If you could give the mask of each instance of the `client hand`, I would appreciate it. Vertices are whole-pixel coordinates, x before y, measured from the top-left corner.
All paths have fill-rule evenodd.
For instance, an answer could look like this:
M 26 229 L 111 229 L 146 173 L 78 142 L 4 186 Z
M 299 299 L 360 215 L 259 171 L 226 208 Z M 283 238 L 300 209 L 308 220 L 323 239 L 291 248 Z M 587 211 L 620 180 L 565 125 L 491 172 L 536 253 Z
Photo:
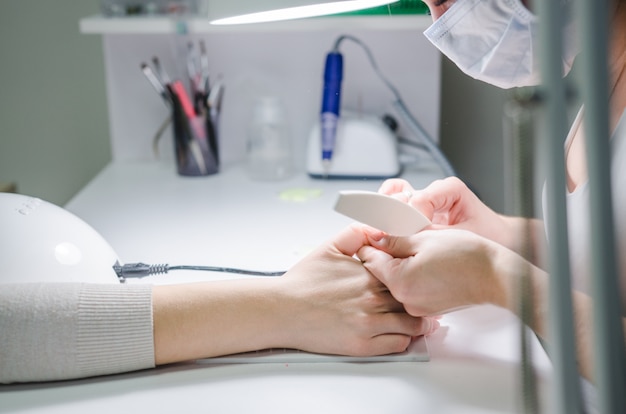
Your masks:
M 368 243 L 367 234 L 371 230 L 355 225 L 346 229 L 329 242 L 321 246 L 293 267 L 283 278 L 283 290 L 287 299 L 285 304 L 290 313 L 293 328 L 290 343 L 296 348 L 316 352 L 365 356 L 401 352 L 405 350 L 413 337 L 429 333 L 434 323 L 429 319 L 415 318 L 408 315 L 401 304 L 395 300 L 386 287 L 363 267 L 362 263 L 353 257 L 364 244 Z

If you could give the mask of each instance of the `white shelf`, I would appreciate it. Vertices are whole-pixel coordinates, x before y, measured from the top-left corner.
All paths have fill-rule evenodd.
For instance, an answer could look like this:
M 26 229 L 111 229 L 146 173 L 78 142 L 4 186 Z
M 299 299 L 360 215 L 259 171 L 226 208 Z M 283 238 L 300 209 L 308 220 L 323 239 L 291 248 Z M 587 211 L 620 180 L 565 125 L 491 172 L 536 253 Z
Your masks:
M 381 30 L 425 30 L 432 22 L 430 15 L 377 16 L 354 16 L 317 18 L 280 22 L 231 26 L 215 26 L 210 24 L 207 18 L 189 16 L 180 18 L 144 16 L 136 17 L 112 18 L 97 15 L 84 18 L 80 20 L 80 32 L 86 34 L 152 34 L 185 33 L 243 32 L 302 31 L 318 31 L 347 28 L 356 29 Z

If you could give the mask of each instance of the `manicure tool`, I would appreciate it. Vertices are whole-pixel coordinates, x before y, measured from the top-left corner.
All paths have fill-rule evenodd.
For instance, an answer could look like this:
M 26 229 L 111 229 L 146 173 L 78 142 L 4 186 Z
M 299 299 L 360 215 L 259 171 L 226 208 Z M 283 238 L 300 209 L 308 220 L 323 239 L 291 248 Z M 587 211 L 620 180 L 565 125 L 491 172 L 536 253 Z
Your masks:
M 325 172 L 325 176 L 328 176 L 331 161 L 334 149 L 340 110 L 340 102 L 341 84 L 343 72 L 343 57 L 336 48 L 327 54 L 326 59 L 324 73 L 324 81 L 321 114 L 321 136 L 322 162 Z
M 219 162 L 219 156 L 217 136 L 221 106 L 224 90 L 224 84 L 219 80 L 212 89 L 206 100 L 206 104 L 209 114 L 207 118 L 208 127 L 207 127 L 209 138 L 209 144 L 214 154 L 216 160 Z
M 210 90 L 209 77 L 209 62 L 208 55 L 204 41 L 201 39 L 199 43 L 200 47 L 200 61 L 201 81 L 200 83 L 202 92 L 206 95 L 208 95 Z
M 394 236 L 409 236 L 418 232 L 427 226 L 431 224 L 430 220 L 415 208 L 404 202 L 394 197 L 374 192 L 353 190 L 355 191 L 340 191 L 338 199 L 334 208 L 337 212 Z
M 183 114 L 186 117 L 185 122 L 181 122 L 187 129 L 189 140 L 188 144 L 192 154 L 200 170 L 204 174 L 206 174 L 207 169 L 201 149 L 198 142 L 194 137 L 207 139 L 205 133 L 201 124 L 197 122 L 196 114 L 190 99 L 181 81 L 178 80 L 172 83 L 172 88 L 183 112 Z M 190 126 L 193 127 L 193 131 L 190 130 Z
M 163 85 L 167 85 L 171 83 L 171 79 L 169 75 L 163 66 L 162 66 L 158 57 L 154 56 L 152 59 L 153 64 L 157 74 L 160 78 Z
M 201 52 L 199 56 L 193 43 L 189 41 L 187 51 L 187 70 L 190 81 L 191 89 L 191 94 L 193 97 L 194 107 L 197 112 L 201 113 L 205 111 L 206 97 L 208 93 L 208 58 L 203 42 L 200 42 L 200 46 Z
M 162 82 L 157 78 L 152 70 L 146 63 L 141 63 L 141 69 L 145 76 L 159 95 L 161 96 L 168 106 L 171 105 L 171 98 L 168 92 Z

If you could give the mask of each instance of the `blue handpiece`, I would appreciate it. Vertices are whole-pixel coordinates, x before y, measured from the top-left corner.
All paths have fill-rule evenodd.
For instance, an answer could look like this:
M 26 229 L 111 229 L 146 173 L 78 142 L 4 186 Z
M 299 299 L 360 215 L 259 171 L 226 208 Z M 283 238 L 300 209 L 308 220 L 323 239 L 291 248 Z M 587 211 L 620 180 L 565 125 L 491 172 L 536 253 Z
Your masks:
M 327 54 L 324 73 L 324 82 L 321 113 L 321 136 L 322 162 L 326 171 L 328 171 L 335 144 L 336 133 L 340 110 L 340 100 L 341 84 L 343 72 L 343 58 L 341 54 L 335 50 Z

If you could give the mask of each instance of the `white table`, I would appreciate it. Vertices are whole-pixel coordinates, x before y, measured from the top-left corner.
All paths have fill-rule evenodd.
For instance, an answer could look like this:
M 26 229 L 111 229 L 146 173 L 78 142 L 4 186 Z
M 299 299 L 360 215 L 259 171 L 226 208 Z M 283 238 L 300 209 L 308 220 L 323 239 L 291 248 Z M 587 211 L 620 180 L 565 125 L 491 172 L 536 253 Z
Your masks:
M 429 338 L 430 362 L 267 364 L 208 364 L 202 361 L 180 364 L 134 373 L 67 382 L 0 386 L 0 413 L 183 413 L 474 413 L 517 412 L 521 402 L 518 341 L 519 325 L 517 318 L 500 309 L 485 306 L 463 310 L 444 316 L 441 328 Z M 249 179 L 239 166 L 227 166 L 214 177 L 186 178 L 177 176 L 172 165 L 164 162 L 140 164 L 115 163 L 108 166 L 66 206 L 93 226 L 109 241 L 123 262 L 134 262 L 230 266 L 259 270 L 285 270 L 317 245 L 337 233 L 352 221 L 332 210 L 338 191 L 346 189 L 377 190 L 380 181 L 324 181 L 311 179 L 303 175 L 281 182 L 256 182 Z M 541 398 L 543 406 L 547 407 L 551 370 L 550 363 L 536 339 L 532 344 L 534 362 L 542 387 Z M 204 272 L 178 271 L 130 283 L 174 283 L 232 276 Z M 426 165 L 403 174 L 417 187 L 422 187 L 440 176 L 435 165 Z M 296 193 L 305 193 L 305 198 L 298 201 L 288 198 Z

